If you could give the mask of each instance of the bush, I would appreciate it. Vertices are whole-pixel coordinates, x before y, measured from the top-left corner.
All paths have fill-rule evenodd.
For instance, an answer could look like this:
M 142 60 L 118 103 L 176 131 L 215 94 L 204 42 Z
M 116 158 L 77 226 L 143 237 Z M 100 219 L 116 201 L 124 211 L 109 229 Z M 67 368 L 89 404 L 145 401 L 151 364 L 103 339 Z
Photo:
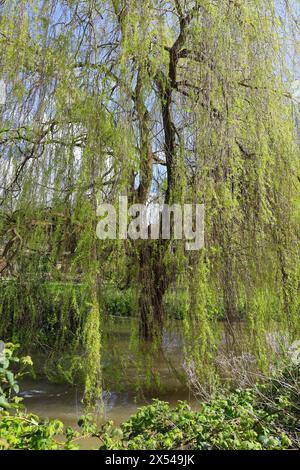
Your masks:
M 17 396 L 19 390 L 18 379 L 23 376 L 28 368 L 32 366 L 31 358 L 28 356 L 20 358 L 15 354 L 19 346 L 11 343 L 5 344 L 1 341 L 0 362 L 0 410 L 7 409 L 18 406 L 20 400 Z M 18 373 L 15 373 L 10 369 L 18 364 L 19 368 Z
M 63 423 L 57 420 L 43 420 L 37 416 L 26 413 L 21 403 L 22 399 L 17 395 L 19 391 L 18 379 L 25 374 L 28 369 L 33 364 L 29 356 L 25 357 L 19 358 L 16 353 L 19 346 L 8 342 L 0 352 L 0 449 L 5 450 L 12 449 L 35 450 L 54 450 L 62 448 L 67 449 L 78 449 L 74 442 L 81 435 L 69 427 L 65 429 Z M 85 425 L 82 430 L 92 430 Z M 17 367 L 17 372 L 11 371 Z M 60 437 L 61 441 L 56 439 Z
M 103 304 L 104 310 L 107 315 L 125 317 L 130 317 L 135 315 L 136 309 L 136 303 L 134 294 L 131 289 L 123 290 L 122 291 L 115 288 L 107 288 L 103 295 Z
M 180 402 L 173 410 L 168 403 L 155 400 L 152 405 L 142 408 L 131 418 L 119 428 L 115 428 L 111 422 L 106 424 L 98 435 L 102 441 L 101 449 L 156 450 L 188 449 L 197 450 L 229 449 L 234 450 L 282 450 L 300 447 L 300 429 L 299 424 L 300 406 L 300 372 L 299 365 L 290 365 L 274 378 L 270 379 L 264 385 L 258 385 L 252 389 L 237 390 L 226 397 L 220 396 L 199 405 L 199 412 L 192 411 L 187 403 Z

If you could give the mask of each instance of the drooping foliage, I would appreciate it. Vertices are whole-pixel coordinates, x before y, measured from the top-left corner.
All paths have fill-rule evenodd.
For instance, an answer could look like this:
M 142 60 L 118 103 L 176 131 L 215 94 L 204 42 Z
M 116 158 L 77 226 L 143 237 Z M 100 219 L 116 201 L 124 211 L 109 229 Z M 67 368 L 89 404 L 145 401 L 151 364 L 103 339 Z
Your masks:
M 224 321 L 227 347 L 238 347 L 241 323 L 248 333 L 246 347 L 256 352 L 260 365 L 265 366 L 268 352 L 267 334 L 279 325 L 287 336 L 298 333 L 299 279 L 299 158 L 289 69 L 283 31 L 286 24 L 293 25 L 292 11 L 274 1 L 188 0 L 99 0 L 37 1 L 14 0 L 2 5 L 0 47 L 2 76 L 7 86 L 7 95 L 1 118 L 1 192 L 0 196 L 1 272 L 1 313 L 0 336 L 20 340 L 26 347 L 51 348 L 50 364 L 67 371 L 70 381 L 80 372 L 84 377 L 87 402 L 100 395 L 102 345 L 113 351 L 114 338 L 106 335 L 105 328 L 111 320 L 103 306 L 108 285 L 122 290 L 130 288 L 136 297 L 130 354 L 124 356 L 124 362 L 132 360 L 144 371 L 146 362 L 152 378 L 156 357 L 162 350 L 165 329 L 177 332 L 173 312 L 166 312 L 166 300 L 175 293 L 182 302 L 181 325 L 177 340 L 182 346 L 186 362 L 194 364 L 199 374 L 211 377 L 215 355 L 221 337 L 217 323 Z M 97 204 L 104 201 L 117 205 L 122 194 L 135 204 L 163 198 L 167 204 L 205 204 L 205 249 L 187 252 L 184 243 L 178 240 L 97 240 Z

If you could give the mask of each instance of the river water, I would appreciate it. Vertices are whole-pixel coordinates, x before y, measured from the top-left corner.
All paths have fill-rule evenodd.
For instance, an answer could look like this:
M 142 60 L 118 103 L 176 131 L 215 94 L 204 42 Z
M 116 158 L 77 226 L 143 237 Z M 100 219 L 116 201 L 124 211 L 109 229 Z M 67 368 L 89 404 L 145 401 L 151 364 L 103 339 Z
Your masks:
M 112 419 L 117 426 L 136 412 L 139 407 L 149 404 L 154 397 L 166 401 L 173 405 L 179 400 L 187 400 L 194 410 L 198 407 L 199 402 L 191 393 L 182 377 L 184 366 L 183 350 L 179 332 L 165 333 L 163 343 L 163 350 L 149 366 L 150 375 L 147 379 L 146 367 L 138 363 L 137 351 L 132 348 L 131 339 L 132 324 L 128 322 L 118 323 L 118 327 L 114 324 L 109 326 L 109 332 L 104 341 L 103 352 L 104 388 L 101 405 L 95 415 L 98 425 Z M 50 383 L 41 373 L 38 379 L 24 378 L 21 383 L 21 394 L 25 406 L 27 410 L 43 418 L 59 419 L 67 426 L 76 427 L 79 419 L 84 412 L 82 401 L 82 389 L 78 386 L 72 386 L 62 383 Z M 239 370 L 245 375 L 246 367 L 253 375 L 253 358 L 250 354 L 239 355 L 225 354 L 225 348 L 219 350 L 219 363 L 225 360 L 226 370 L 225 376 L 236 375 Z M 81 440 L 80 444 L 83 449 L 96 449 L 100 442 L 93 438 Z M 274 346 L 278 340 L 278 330 L 268 334 Z M 224 341 L 224 337 L 220 342 L 220 349 Z M 136 385 L 138 380 L 140 384 L 138 388 Z M 156 382 L 159 375 L 159 384 Z M 127 364 L 124 370 L 125 361 Z M 239 383 L 234 385 L 244 385 Z
M 117 426 L 134 414 L 139 407 L 150 404 L 153 398 L 164 400 L 175 406 L 178 400 L 187 400 L 193 407 L 197 407 L 197 401 L 192 395 L 186 384 L 181 380 L 178 374 L 183 364 L 180 339 L 176 333 L 164 335 L 163 353 L 158 353 L 155 361 L 149 367 L 151 376 L 147 377 L 146 368 L 137 364 L 138 358 L 137 350 L 131 347 L 131 339 L 132 324 L 128 322 L 118 322 L 118 324 L 109 325 L 109 332 L 106 336 L 103 348 L 103 367 L 106 378 L 102 399 L 99 409 L 95 414 L 98 425 L 112 419 Z M 84 412 L 82 401 L 82 388 L 62 383 L 53 383 L 47 380 L 43 374 L 38 374 L 38 379 L 24 377 L 20 384 L 22 399 L 27 410 L 43 418 L 59 419 L 67 426 L 77 427 L 78 421 Z M 99 442 L 94 439 L 86 439 L 80 442 L 82 448 L 87 449 L 97 448 Z M 33 356 L 34 365 L 44 362 L 42 358 Z M 135 386 L 137 381 L 141 381 L 139 387 Z M 159 384 L 156 382 L 159 375 Z
M 28 411 L 38 415 L 43 418 L 55 419 L 59 419 L 67 426 L 71 426 L 76 429 L 78 421 L 84 412 L 83 406 L 81 402 L 82 394 L 80 389 L 63 384 L 53 384 L 46 380 L 34 380 L 26 377 L 21 383 L 23 403 Z M 121 391 L 123 392 L 107 391 L 103 391 L 103 403 L 95 415 L 96 420 L 100 424 L 108 420 L 113 420 L 116 425 L 120 424 L 134 414 L 139 407 L 151 403 L 152 398 L 159 398 L 167 401 L 174 405 L 179 400 L 187 400 L 193 407 L 197 407 L 197 400 L 192 396 L 187 388 L 176 388 L 172 391 L 156 391 L 154 395 L 149 392 L 142 397 L 136 394 L 132 391 Z M 100 446 L 96 438 L 87 438 L 79 442 L 82 449 L 94 449 Z

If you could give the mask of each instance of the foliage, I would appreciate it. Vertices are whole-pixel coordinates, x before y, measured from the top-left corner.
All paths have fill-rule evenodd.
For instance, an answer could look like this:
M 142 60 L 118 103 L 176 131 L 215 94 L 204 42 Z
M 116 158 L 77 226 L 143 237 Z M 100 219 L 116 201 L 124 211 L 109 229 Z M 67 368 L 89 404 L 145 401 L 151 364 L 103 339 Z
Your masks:
M 11 343 L 6 343 L 2 351 L 0 351 L 0 410 L 18 406 L 20 399 L 17 395 L 19 391 L 18 379 L 22 377 L 26 372 L 27 374 L 28 367 L 32 366 L 31 358 L 28 356 L 20 358 L 17 356 L 16 351 L 19 347 L 19 345 L 15 345 Z M 11 368 L 16 365 L 20 366 L 18 372 L 14 373 Z
M 297 3 L 284 0 L 250 0 L 246 2 L 226 0 L 135 0 L 67 1 L 13 0 L 0 5 L 0 44 L 1 76 L 7 85 L 7 100 L 0 110 L 0 335 L 37 348 L 42 344 L 51 351 L 54 365 L 63 350 L 69 357 L 82 353 L 88 368 L 83 371 L 87 401 L 93 402 L 99 397 L 102 381 L 104 302 L 109 311 L 127 315 L 131 302 L 130 298 L 104 299 L 107 282 L 137 291 L 138 330 L 132 331 L 130 344 L 136 343 L 141 369 L 151 371 L 156 358 L 143 355 L 143 343 L 152 341 L 157 352 L 162 346 L 167 312 L 182 320 L 184 361 L 196 364 L 198 376 L 215 374 L 214 358 L 219 342 L 215 325 L 220 316 L 226 320 L 228 347 L 238 343 L 231 333 L 235 321 L 245 321 L 249 331 L 249 350 L 255 353 L 262 368 L 267 367 L 269 352 L 266 336 L 271 321 L 278 321 L 290 339 L 299 332 L 300 253 L 299 232 L 300 208 L 299 185 L 300 164 L 295 125 L 295 107 L 291 98 L 290 43 L 284 27 L 294 25 L 293 11 Z M 181 240 L 98 240 L 96 236 L 98 202 L 112 203 L 118 209 L 119 196 L 126 194 L 131 202 L 143 204 L 151 200 L 163 200 L 169 204 L 206 204 L 205 246 L 201 252 L 187 252 Z M 173 309 L 171 289 L 185 289 Z M 296 51 L 299 32 L 296 28 L 293 40 Z M 68 377 L 74 378 L 71 360 Z
M 95 430 L 90 421 L 88 416 L 82 418 L 81 423 L 82 432 L 79 432 L 69 427 L 65 428 L 62 422 L 55 420 L 42 419 L 36 415 L 27 413 L 22 404 L 22 398 L 18 397 L 19 389 L 18 380 L 28 372 L 33 364 L 29 356 L 19 358 L 16 352 L 20 346 L 10 343 L 6 343 L 4 349 L 0 355 L 0 450 L 16 449 L 29 450 L 51 450 L 64 449 L 74 450 L 78 448 L 76 440 L 83 435 Z M 12 371 L 17 368 L 16 372 Z
M 206 402 L 200 403 L 198 411 L 193 411 L 187 403 L 180 401 L 174 409 L 167 403 L 155 399 L 151 405 L 139 409 L 137 413 L 119 427 L 115 427 L 110 420 L 98 430 L 91 415 L 84 416 L 79 420 L 80 433 L 69 427 L 65 428 L 60 421 L 43 420 L 23 410 L 19 400 L 12 393 L 18 391 L 16 379 L 22 372 L 10 376 L 8 366 L 14 364 L 31 365 L 30 358 L 18 359 L 15 353 L 17 347 L 9 344 L 1 358 L 2 364 L 0 384 L 5 403 L 2 399 L 0 410 L 0 449 L 31 449 L 38 450 L 77 449 L 76 441 L 85 436 L 91 435 L 100 439 L 100 450 L 115 449 L 137 450 L 144 449 L 159 450 L 182 449 L 202 450 L 221 449 L 244 450 L 281 450 L 300 447 L 299 407 L 300 376 L 299 361 L 290 363 L 272 377 L 251 389 L 237 390 L 226 395 L 220 394 Z M 14 413 L 9 409 L 14 407 Z
M 136 316 L 136 305 L 134 293 L 130 289 L 124 290 L 119 290 L 114 286 L 103 291 L 103 307 L 107 315 L 126 317 Z
M 189 294 L 186 290 L 180 291 L 182 290 L 174 291 L 170 290 L 165 293 L 164 301 L 166 314 L 171 318 L 181 320 L 185 318 L 187 310 L 188 310 Z
M 37 416 L 20 411 L 11 416 L 8 412 L 0 411 L 0 449 L 5 450 L 13 449 L 30 450 L 55 450 L 63 448 L 75 450 L 78 447 L 72 442 L 79 434 L 73 431 L 70 433 L 70 429 L 64 430 L 63 423 L 57 420 L 43 420 Z
M 266 384 L 257 386 L 252 389 L 237 390 L 226 395 L 220 395 L 207 402 L 200 404 L 198 411 L 192 411 L 189 405 L 180 401 L 174 409 L 168 403 L 155 400 L 152 405 L 139 409 L 137 413 L 119 428 L 115 428 L 112 422 L 106 423 L 103 427 L 99 436 L 102 441 L 101 449 L 136 449 L 164 450 L 177 449 L 210 450 L 214 449 L 223 450 L 282 450 L 300 447 L 299 409 L 299 366 L 288 368 L 276 378 L 270 379 Z

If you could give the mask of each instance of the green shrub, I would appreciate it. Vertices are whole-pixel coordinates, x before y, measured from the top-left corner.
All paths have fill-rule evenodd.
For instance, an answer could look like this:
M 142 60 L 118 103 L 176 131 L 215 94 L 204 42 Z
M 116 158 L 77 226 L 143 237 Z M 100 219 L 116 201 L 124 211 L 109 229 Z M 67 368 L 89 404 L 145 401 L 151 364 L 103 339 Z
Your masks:
M 23 376 L 28 368 L 32 366 L 31 358 L 28 356 L 20 358 L 15 354 L 19 346 L 11 343 L 1 343 L 2 347 L 0 353 L 0 410 L 7 409 L 18 406 L 20 400 L 18 396 L 19 390 L 18 379 Z M 18 370 L 15 374 L 12 369 L 12 368 L 18 364 Z
M 32 366 L 32 362 L 30 356 L 19 358 L 16 353 L 19 346 L 11 343 L 6 343 L 4 348 L 0 352 L 0 449 L 4 450 L 11 449 L 36 450 L 76 449 L 75 440 L 81 435 L 69 427 L 65 429 L 63 423 L 57 420 L 44 420 L 35 415 L 26 413 L 21 403 L 22 399 L 18 396 L 19 390 L 18 379 L 25 374 L 28 368 Z M 18 369 L 14 373 L 12 369 Z
M 107 288 L 103 294 L 103 304 L 104 310 L 107 315 L 125 317 L 130 317 L 135 315 L 136 311 L 136 302 L 134 293 L 131 289 L 123 290 L 119 290 L 116 288 Z
M 199 411 L 192 411 L 187 403 L 181 401 L 174 409 L 167 403 L 155 400 L 152 405 L 142 408 L 131 418 L 119 428 L 115 428 L 111 422 L 106 424 L 98 435 L 102 441 L 101 449 L 137 449 L 160 450 L 183 449 L 202 450 L 225 449 L 238 450 L 282 450 L 300 447 L 300 406 L 300 372 L 299 365 L 289 365 L 284 371 L 272 378 L 262 385 L 258 385 L 252 389 L 237 390 L 225 396 L 219 396 L 205 403 L 199 404 Z

